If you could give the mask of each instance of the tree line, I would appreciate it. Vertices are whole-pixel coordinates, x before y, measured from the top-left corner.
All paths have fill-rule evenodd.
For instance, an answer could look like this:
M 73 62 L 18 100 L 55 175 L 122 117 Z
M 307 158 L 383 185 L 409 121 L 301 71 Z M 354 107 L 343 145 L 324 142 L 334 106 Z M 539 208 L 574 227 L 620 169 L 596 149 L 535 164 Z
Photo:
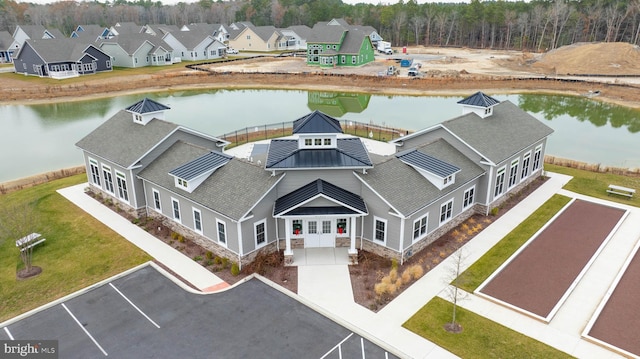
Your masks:
M 160 1 L 142 0 L 134 1 L 116 0 L 112 2 L 86 2 L 62 1 L 43 5 L 28 3 L 18 3 L 12 0 L 0 0 L 0 30 L 13 31 L 18 24 L 41 24 L 48 28 L 56 28 L 68 35 L 80 24 L 97 24 L 108 27 L 118 22 L 134 22 L 140 25 L 155 24 L 181 25 L 192 23 L 216 23 L 229 24 L 236 21 L 251 21 L 255 26 L 270 25 L 283 28 L 293 25 L 306 25 L 311 27 L 317 22 L 341 17 L 354 25 L 368 25 L 374 27 L 385 40 L 391 41 L 393 46 L 416 45 L 511 49 L 534 51 L 543 51 L 578 42 L 626 42 L 638 45 L 640 33 L 640 0 L 576 0 L 490 1 L 473 0 L 469 3 L 432 3 L 418 4 L 415 0 L 401 1 L 394 5 L 346 4 L 339 0 L 200 0 L 194 3 L 181 2 L 175 5 L 164 5 Z

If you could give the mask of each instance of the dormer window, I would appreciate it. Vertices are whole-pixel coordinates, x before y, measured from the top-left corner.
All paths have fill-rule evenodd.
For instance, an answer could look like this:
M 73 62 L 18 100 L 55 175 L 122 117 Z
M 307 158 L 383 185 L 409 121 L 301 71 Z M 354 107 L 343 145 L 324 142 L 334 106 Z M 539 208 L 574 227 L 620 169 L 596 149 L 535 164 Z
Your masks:
M 185 190 L 188 189 L 188 181 L 181 178 L 176 178 L 177 183 L 176 186 L 185 189 Z
M 455 176 L 461 170 L 456 166 L 433 157 L 414 149 L 410 151 L 396 154 L 396 157 L 406 164 L 411 166 L 419 173 L 440 190 L 441 190 L 455 183 Z
M 318 138 L 314 139 L 314 145 L 317 146 L 321 146 L 322 144 L 322 139 Z
M 142 116 L 139 114 L 134 114 L 134 121 L 140 123 L 144 122 L 143 121 Z
M 324 145 L 327 146 L 331 146 L 332 143 L 331 138 L 325 138 L 324 141 Z
M 323 135 L 317 134 L 319 135 L 308 136 L 310 135 L 301 135 L 299 141 L 299 148 L 312 149 L 331 148 L 335 148 L 337 143 L 337 138 L 333 135 L 321 134 Z

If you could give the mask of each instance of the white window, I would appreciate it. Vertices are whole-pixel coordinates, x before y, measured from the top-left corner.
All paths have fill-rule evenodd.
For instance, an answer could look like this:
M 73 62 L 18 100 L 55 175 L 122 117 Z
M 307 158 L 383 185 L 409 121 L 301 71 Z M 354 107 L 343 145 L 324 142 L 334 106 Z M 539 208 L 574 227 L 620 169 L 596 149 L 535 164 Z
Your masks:
M 518 175 L 519 175 L 518 171 L 519 159 L 515 159 L 517 160 L 512 161 L 510 169 L 509 179 L 508 188 L 510 188 L 514 186 L 518 183 Z
M 152 189 L 154 204 L 154 209 L 158 211 L 159 212 L 161 212 L 161 206 L 160 193 L 156 189 Z
M 540 168 L 541 164 L 541 157 L 542 145 L 540 145 L 535 148 L 534 152 L 533 165 L 532 172 L 535 171 Z
M 202 216 L 200 210 L 193 208 L 193 210 L 194 230 L 198 233 L 202 234 L 203 230 L 202 223 Z
M 322 221 L 322 233 L 324 234 L 328 234 L 332 233 L 331 228 L 331 221 L 329 220 L 324 220 L 326 221 Z
M 306 138 L 304 141 L 305 146 L 312 146 L 313 144 L 313 140 L 309 138 Z
M 331 138 L 326 138 L 322 141 L 324 141 L 324 146 L 331 146 L 332 140 L 331 142 Z
M 141 122 L 139 123 L 143 122 L 142 117 L 140 114 L 136 114 L 135 113 L 134 118 L 136 122 Z
M 428 226 L 428 214 L 414 221 L 413 226 L 413 240 L 415 241 L 421 238 L 426 235 Z
M 250 34 L 249 36 L 248 34 L 246 37 L 247 40 L 250 40 L 251 38 Z
M 524 155 L 523 160 L 522 168 L 521 173 L 521 180 L 529 176 L 529 168 L 530 162 L 531 152 L 529 152 Z
M 452 218 L 453 210 L 453 199 L 452 199 L 447 202 L 441 205 L 440 216 L 440 224 L 442 224 L 448 221 Z
M 502 168 L 498 170 L 496 178 L 494 193 L 494 197 L 498 197 L 499 196 L 504 192 L 504 188 L 505 174 L 506 170 L 504 166 Z
M 308 233 L 311 234 L 317 234 L 317 222 L 315 221 L 309 221 L 308 224 Z
M 120 172 L 116 171 L 116 177 L 118 193 L 118 197 L 126 202 L 128 202 L 129 201 L 128 192 L 127 186 L 126 175 Z
M 303 225 L 302 220 L 293 220 L 292 223 L 292 234 L 295 235 L 302 235 L 303 233 Z
M 338 218 L 336 222 L 336 232 L 339 234 L 345 234 L 349 233 L 348 230 L 348 219 L 346 218 Z
M 106 66 L 107 68 L 111 68 L 111 62 L 110 60 L 106 60 Z
M 256 248 L 264 246 L 267 242 L 266 231 L 266 220 L 262 220 L 254 223 L 254 235 L 256 243 Z
M 105 180 L 105 190 L 108 192 L 113 194 L 114 192 L 113 178 L 112 177 L 111 168 L 107 166 L 103 165 L 102 167 L 103 171 L 103 176 Z
M 174 198 L 171 198 L 172 202 L 173 218 L 175 220 L 179 222 L 180 222 L 180 208 L 179 201 Z
M 468 189 L 464 192 L 463 199 L 463 209 L 465 209 L 471 206 L 474 202 L 475 190 L 475 186 Z
M 356 56 L 352 56 L 351 60 L 352 58 L 352 64 L 356 64 L 357 60 L 356 62 L 357 59 Z
M 374 217 L 374 229 L 373 227 L 374 235 L 374 240 L 384 243 L 386 243 L 387 230 L 387 220 L 378 217 Z
M 188 187 L 188 181 L 181 178 L 178 178 L 177 181 L 178 186 L 184 189 L 187 189 Z
M 98 164 L 97 160 L 89 159 L 90 165 L 90 169 L 91 179 L 92 183 L 98 186 L 102 185 L 101 184 L 100 181 L 100 177 Z
M 321 146 L 322 144 L 322 139 L 318 138 L 314 139 L 314 145 L 317 146 Z
M 217 219 L 216 218 L 217 230 L 218 240 L 220 244 L 226 245 L 226 223 Z
M 346 57 L 347 56 L 343 55 L 341 57 L 341 63 L 344 63 L 342 64 L 346 63 Z

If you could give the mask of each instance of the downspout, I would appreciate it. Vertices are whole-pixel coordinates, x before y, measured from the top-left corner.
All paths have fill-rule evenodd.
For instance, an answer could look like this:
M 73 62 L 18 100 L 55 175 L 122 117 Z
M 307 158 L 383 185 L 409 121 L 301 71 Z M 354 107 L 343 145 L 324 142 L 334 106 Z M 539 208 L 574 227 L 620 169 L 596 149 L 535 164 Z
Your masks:
M 242 243 L 243 243 L 242 237 L 242 233 L 241 222 L 237 221 L 237 230 L 238 236 L 237 234 L 238 239 L 239 249 L 239 259 L 238 263 L 239 269 L 240 271 L 242 268 L 242 255 L 244 254 L 243 247 Z
M 400 248 L 401 258 L 400 265 L 403 265 L 404 255 L 404 245 L 405 225 L 405 218 L 403 217 L 401 218 L 400 229 Z
M 361 237 L 360 242 L 361 240 L 360 246 L 360 250 L 364 249 L 363 248 L 363 241 L 364 223 L 364 217 L 366 216 L 362 216 L 361 219 Z
M 490 166 L 489 170 L 488 187 L 487 192 L 487 196 L 485 208 L 485 216 L 489 216 L 489 205 L 492 194 L 491 187 L 492 189 L 492 181 L 494 166 Z

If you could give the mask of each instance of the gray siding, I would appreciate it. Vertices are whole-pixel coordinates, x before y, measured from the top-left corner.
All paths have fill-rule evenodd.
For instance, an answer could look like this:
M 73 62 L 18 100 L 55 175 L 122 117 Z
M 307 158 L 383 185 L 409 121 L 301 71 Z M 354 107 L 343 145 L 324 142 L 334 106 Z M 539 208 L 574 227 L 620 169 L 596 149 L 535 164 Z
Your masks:
M 362 188 L 363 195 L 369 211 L 369 215 L 364 218 L 364 228 L 358 234 L 362 233 L 362 236 L 367 240 L 379 245 L 383 245 L 381 242 L 373 240 L 374 236 L 373 228 L 374 224 L 374 216 L 387 220 L 386 233 L 386 242 L 385 246 L 396 251 L 400 251 L 401 224 L 401 220 L 399 217 L 389 214 L 389 206 L 368 188 L 364 186 Z
M 18 59 L 14 59 L 14 67 L 17 73 L 27 74 L 32 75 L 42 75 L 46 76 L 47 73 L 44 65 L 44 61 L 33 49 L 29 44 L 25 42 L 21 51 Z M 39 66 L 42 70 L 43 74 L 39 74 L 34 68 L 34 66 Z
M 96 66 L 96 72 L 108 71 L 112 71 L 112 64 L 110 64 L 110 56 L 101 51 L 93 46 L 89 46 L 85 52 L 97 59 L 95 60 Z
M 105 43 L 100 47 L 113 58 L 113 62 L 112 66 L 123 67 L 134 67 L 132 58 L 118 45 L 114 43 Z
M 265 218 L 266 228 L 267 244 L 276 241 L 276 221 L 272 218 L 273 206 L 277 198 L 275 190 L 271 190 L 252 210 L 253 217 L 242 222 L 242 233 L 243 251 L 242 255 L 246 255 L 256 250 L 256 241 L 254 233 L 254 225 Z
M 141 181 L 136 178 L 132 172 L 120 166 L 96 156 L 92 156 L 84 151 L 84 159 L 88 182 L 93 186 L 98 187 L 98 186 L 92 182 L 89 158 L 91 158 L 97 161 L 98 165 L 100 180 L 100 184 L 99 188 L 105 192 L 109 193 L 106 189 L 106 185 L 103 169 L 103 165 L 109 166 L 113 182 L 114 191 L 112 195 L 121 202 L 135 209 L 141 208 L 145 206 L 144 199 L 144 193 L 142 189 Z M 126 187 L 129 201 L 125 202 L 119 195 L 116 171 L 125 175 L 126 179 Z

